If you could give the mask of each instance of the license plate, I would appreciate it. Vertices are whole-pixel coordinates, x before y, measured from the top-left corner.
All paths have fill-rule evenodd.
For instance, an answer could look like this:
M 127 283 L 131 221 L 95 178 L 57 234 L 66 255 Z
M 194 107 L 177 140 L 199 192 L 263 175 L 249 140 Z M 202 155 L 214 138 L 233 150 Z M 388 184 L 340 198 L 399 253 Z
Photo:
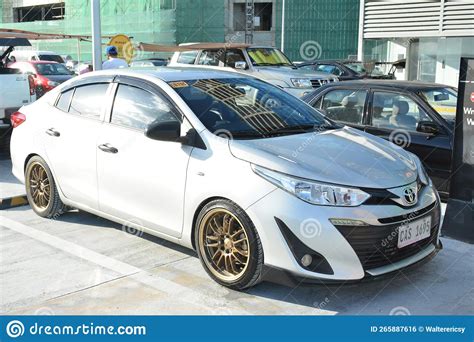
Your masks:
M 431 216 L 427 216 L 427 217 L 411 222 L 405 225 L 403 225 L 399 228 L 398 237 L 398 249 L 414 243 L 418 241 L 422 240 L 430 236 L 431 226 Z

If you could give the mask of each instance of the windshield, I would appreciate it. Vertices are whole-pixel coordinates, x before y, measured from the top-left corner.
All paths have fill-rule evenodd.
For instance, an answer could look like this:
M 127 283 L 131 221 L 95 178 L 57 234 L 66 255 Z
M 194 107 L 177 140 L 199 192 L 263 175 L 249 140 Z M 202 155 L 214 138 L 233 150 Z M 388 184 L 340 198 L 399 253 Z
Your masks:
M 52 55 L 46 54 L 48 55 L 39 55 L 39 60 L 46 61 L 52 61 L 60 63 L 64 63 L 64 61 L 62 57 L 58 55 Z
M 293 66 L 292 62 L 279 50 L 274 48 L 248 48 L 247 51 L 253 65 L 262 66 L 269 66 L 273 65 L 278 66 Z
M 421 95 L 430 105 L 430 106 L 446 119 L 450 120 L 455 119 L 457 102 L 457 90 L 453 88 L 439 88 L 435 89 L 430 89 L 421 91 Z
M 366 73 L 366 69 L 364 67 L 363 63 L 351 62 L 350 63 L 346 63 L 345 65 L 352 70 L 357 73 L 362 74 Z
M 35 65 L 37 70 L 40 75 L 46 75 L 44 76 L 51 75 L 68 75 L 72 74 L 70 72 L 64 65 L 56 63 L 39 63 Z
M 319 129 L 327 129 L 332 128 L 331 123 L 327 120 L 317 111 L 300 100 L 280 89 L 257 79 L 243 78 L 229 78 L 227 79 L 207 79 L 173 82 L 168 82 L 193 111 L 209 131 L 217 135 L 237 139 L 255 139 L 273 136 L 302 133 Z

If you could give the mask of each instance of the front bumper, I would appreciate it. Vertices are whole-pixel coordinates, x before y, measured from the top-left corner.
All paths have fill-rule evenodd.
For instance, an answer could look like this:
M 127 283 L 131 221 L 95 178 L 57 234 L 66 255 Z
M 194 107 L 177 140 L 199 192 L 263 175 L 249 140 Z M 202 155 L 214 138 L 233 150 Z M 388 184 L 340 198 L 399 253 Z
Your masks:
M 266 266 L 288 272 L 297 278 L 314 279 L 333 281 L 353 281 L 360 280 L 368 276 L 380 276 L 411 265 L 429 257 L 439 246 L 440 209 L 439 196 L 434 188 L 427 186 L 420 191 L 418 204 L 410 208 L 404 208 L 394 204 L 363 205 L 358 207 L 326 207 L 312 205 L 302 201 L 280 189 L 276 190 L 246 210 L 257 228 L 263 245 Z M 430 237 L 408 246 L 398 249 L 398 228 L 405 222 L 419 219 L 429 215 L 432 219 Z M 348 219 L 364 221 L 368 226 L 354 227 L 337 227 L 331 223 L 330 218 Z M 301 254 L 311 254 L 316 262 L 306 267 L 301 264 Z M 290 233 L 281 228 L 282 222 Z

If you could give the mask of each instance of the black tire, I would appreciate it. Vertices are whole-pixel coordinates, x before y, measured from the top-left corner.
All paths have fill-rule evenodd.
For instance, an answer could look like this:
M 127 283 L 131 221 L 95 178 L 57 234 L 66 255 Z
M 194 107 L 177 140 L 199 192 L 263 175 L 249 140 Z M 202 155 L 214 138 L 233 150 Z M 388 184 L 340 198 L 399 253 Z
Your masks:
M 221 285 L 237 290 L 242 290 L 254 286 L 260 282 L 264 260 L 264 254 L 260 239 L 254 225 L 243 209 L 230 200 L 219 199 L 211 201 L 202 208 L 197 218 L 195 225 L 195 244 L 199 258 L 204 268 L 211 278 Z M 234 227 L 234 231 L 243 229 L 245 232 L 245 238 L 241 239 L 243 232 L 235 238 L 240 241 L 245 239 L 244 245 L 248 243 L 246 260 L 247 262 L 245 268 L 242 264 L 236 263 L 242 268 L 241 273 L 236 272 L 233 279 L 226 279 L 223 275 L 219 274 L 223 267 L 219 267 L 219 260 L 216 264 L 210 256 L 209 247 L 204 246 L 206 240 L 204 231 L 206 230 L 207 222 L 212 221 L 212 213 L 226 215 L 230 213 Z M 225 266 L 227 269 L 227 261 L 224 257 Z M 232 245 L 232 248 L 238 245 Z M 223 248 L 223 244 L 219 245 Z M 230 261 L 233 258 L 229 257 Z
M 47 218 L 56 218 L 68 210 L 61 200 L 51 171 L 46 162 L 40 156 L 33 156 L 28 162 L 25 171 L 25 184 L 27 197 L 30 205 L 37 215 Z M 38 199 L 34 189 L 35 185 L 34 172 L 42 172 L 41 169 L 43 169 L 45 173 L 45 177 L 49 186 L 49 193 L 48 200 L 40 202 Z M 45 193 L 48 188 L 47 184 L 43 192 Z

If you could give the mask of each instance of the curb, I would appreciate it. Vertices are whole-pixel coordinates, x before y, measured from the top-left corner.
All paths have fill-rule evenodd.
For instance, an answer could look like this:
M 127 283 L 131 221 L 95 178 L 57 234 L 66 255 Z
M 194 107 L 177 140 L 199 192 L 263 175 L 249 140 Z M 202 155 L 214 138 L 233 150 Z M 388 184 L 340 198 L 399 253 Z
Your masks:
M 14 208 L 16 207 L 28 205 L 28 200 L 26 195 L 19 195 L 21 196 L 17 196 L 0 199 L 0 210 L 4 210 Z

